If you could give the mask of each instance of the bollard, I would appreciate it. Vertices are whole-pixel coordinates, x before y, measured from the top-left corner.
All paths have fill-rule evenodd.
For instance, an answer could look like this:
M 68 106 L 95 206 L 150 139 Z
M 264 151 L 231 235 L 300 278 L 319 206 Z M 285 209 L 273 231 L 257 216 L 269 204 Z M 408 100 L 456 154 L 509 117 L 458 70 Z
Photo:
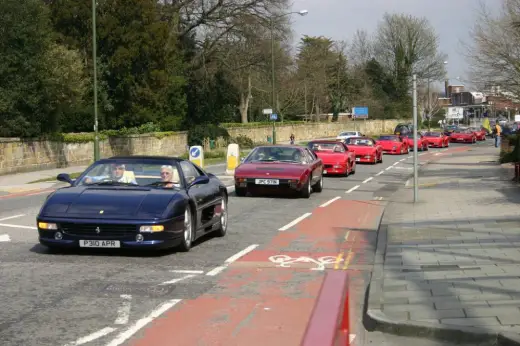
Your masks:
M 240 159 L 240 154 L 239 145 L 235 143 L 233 143 L 228 145 L 227 154 L 226 164 L 227 164 L 226 170 L 226 174 L 229 175 L 234 175 L 235 170 L 238 165 L 239 165 Z
M 202 146 L 191 146 L 189 150 L 189 161 L 190 161 L 202 168 L 204 167 L 204 152 Z

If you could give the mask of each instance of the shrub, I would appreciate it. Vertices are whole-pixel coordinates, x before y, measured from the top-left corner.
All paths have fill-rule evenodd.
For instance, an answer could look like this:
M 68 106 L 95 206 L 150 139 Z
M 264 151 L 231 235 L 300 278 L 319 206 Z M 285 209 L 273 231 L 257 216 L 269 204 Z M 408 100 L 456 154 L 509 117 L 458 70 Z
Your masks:
M 235 143 L 239 145 L 240 148 L 252 148 L 254 147 L 254 143 L 252 139 L 244 135 L 238 135 L 237 137 L 230 139 L 231 143 Z
M 198 125 L 194 127 L 188 131 L 188 143 L 190 146 L 197 145 L 203 145 L 205 138 L 210 138 L 211 140 L 215 140 L 220 137 L 224 138 L 227 141 L 230 137 L 228 131 L 224 128 L 211 124 L 207 124 L 205 125 Z
M 224 128 L 252 128 L 259 127 L 272 126 L 272 122 L 252 122 L 248 123 L 221 123 L 220 126 Z M 276 122 L 277 127 L 278 126 L 285 125 L 299 125 L 306 124 L 306 122 L 302 121 L 284 121 L 283 123 L 281 122 Z

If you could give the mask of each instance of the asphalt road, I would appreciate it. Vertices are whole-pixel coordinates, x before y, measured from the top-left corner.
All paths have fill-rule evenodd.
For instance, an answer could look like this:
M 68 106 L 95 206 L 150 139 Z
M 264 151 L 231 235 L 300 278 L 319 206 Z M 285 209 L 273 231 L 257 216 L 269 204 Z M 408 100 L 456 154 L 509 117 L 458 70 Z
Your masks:
M 356 174 L 345 178 L 325 178 L 323 193 L 313 193 L 310 199 L 259 197 L 238 198 L 231 192 L 229 203 L 229 226 L 227 237 L 202 239 L 189 253 L 164 252 L 160 254 L 142 254 L 85 251 L 51 254 L 38 244 L 35 218 L 46 196 L 42 194 L 0 200 L 0 338 L 2 346 L 35 345 L 41 346 L 78 345 L 121 345 L 137 331 L 142 319 L 160 306 L 162 310 L 172 306 L 180 299 L 192 299 L 205 292 L 215 284 L 218 274 L 214 269 L 223 265 L 225 260 L 254 244 L 265 245 L 285 225 L 335 197 L 357 200 L 383 199 L 405 183 L 412 171 L 411 154 L 400 156 L 384 156 L 384 163 L 375 165 L 358 165 Z M 395 343 L 380 343 L 386 337 L 373 333 L 376 341 L 362 331 L 358 331 L 360 344 L 391 345 Z M 224 172 L 224 164 L 208 169 L 219 176 Z M 412 343 L 417 346 L 433 345 L 419 340 Z M 224 180 L 232 186 L 232 179 Z

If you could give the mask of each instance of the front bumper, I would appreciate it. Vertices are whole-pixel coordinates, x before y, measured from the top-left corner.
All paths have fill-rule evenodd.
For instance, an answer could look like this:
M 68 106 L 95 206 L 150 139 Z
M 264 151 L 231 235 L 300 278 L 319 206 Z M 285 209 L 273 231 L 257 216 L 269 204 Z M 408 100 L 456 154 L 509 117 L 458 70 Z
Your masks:
M 457 143 L 471 143 L 473 142 L 473 138 L 462 138 L 459 137 L 455 138 L 450 138 L 450 142 Z
M 356 163 L 371 163 L 375 162 L 375 155 L 356 155 Z
M 298 179 L 292 179 L 273 177 L 235 178 L 235 188 L 242 189 L 246 189 L 252 191 L 260 191 L 272 193 L 278 192 L 291 191 L 301 191 L 304 187 L 306 181 L 302 181 Z M 257 184 L 257 180 L 273 180 L 277 181 L 277 184 Z
M 383 149 L 383 152 L 386 154 L 401 154 L 401 149 L 397 148 L 395 149 Z
M 126 221 L 106 223 L 99 220 L 79 220 L 69 219 L 65 220 L 55 219 L 38 219 L 38 222 L 55 223 L 59 226 L 57 230 L 50 230 L 38 228 L 39 238 L 39 242 L 43 245 L 53 248 L 82 248 L 79 242 L 84 240 L 99 241 L 103 241 L 113 244 L 119 241 L 119 247 L 102 247 L 102 249 L 163 249 L 177 246 L 182 242 L 184 229 L 184 216 L 180 216 L 173 219 L 159 223 L 165 226 L 165 230 L 160 232 L 147 233 L 139 232 L 139 227 L 148 223 L 130 222 Z M 136 239 L 138 234 L 142 234 L 143 240 Z M 96 226 L 101 229 L 100 233 L 95 232 Z M 100 249 L 100 247 L 86 247 L 84 248 Z M 61 233 L 61 237 L 56 237 L 57 232 Z
M 324 164 L 323 174 L 327 175 L 344 174 L 347 172 L 347 168 L 345 165 L 337 164 Z

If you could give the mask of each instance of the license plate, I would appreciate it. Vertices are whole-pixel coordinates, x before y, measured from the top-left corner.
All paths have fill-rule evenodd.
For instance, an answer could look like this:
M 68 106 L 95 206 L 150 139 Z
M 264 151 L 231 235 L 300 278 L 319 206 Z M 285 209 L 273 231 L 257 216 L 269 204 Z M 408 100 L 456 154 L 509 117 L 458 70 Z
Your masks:
M 464 138 L 458 138 L 459 141 L 464 141 Z
M 360 161 L 360 158 L 356 158 L 356 161 Z
M 327 170 L 323 170 L 323 174 L 327 174 Z
M 255 184 L 260 185 L 279 185 L 279 180 L 277 179 L 256 179 L 255 182 Z
M 120 241 L 110 240 L 80 240 L 79 243 L 80 247 L 99 248 L 120 248 Z

